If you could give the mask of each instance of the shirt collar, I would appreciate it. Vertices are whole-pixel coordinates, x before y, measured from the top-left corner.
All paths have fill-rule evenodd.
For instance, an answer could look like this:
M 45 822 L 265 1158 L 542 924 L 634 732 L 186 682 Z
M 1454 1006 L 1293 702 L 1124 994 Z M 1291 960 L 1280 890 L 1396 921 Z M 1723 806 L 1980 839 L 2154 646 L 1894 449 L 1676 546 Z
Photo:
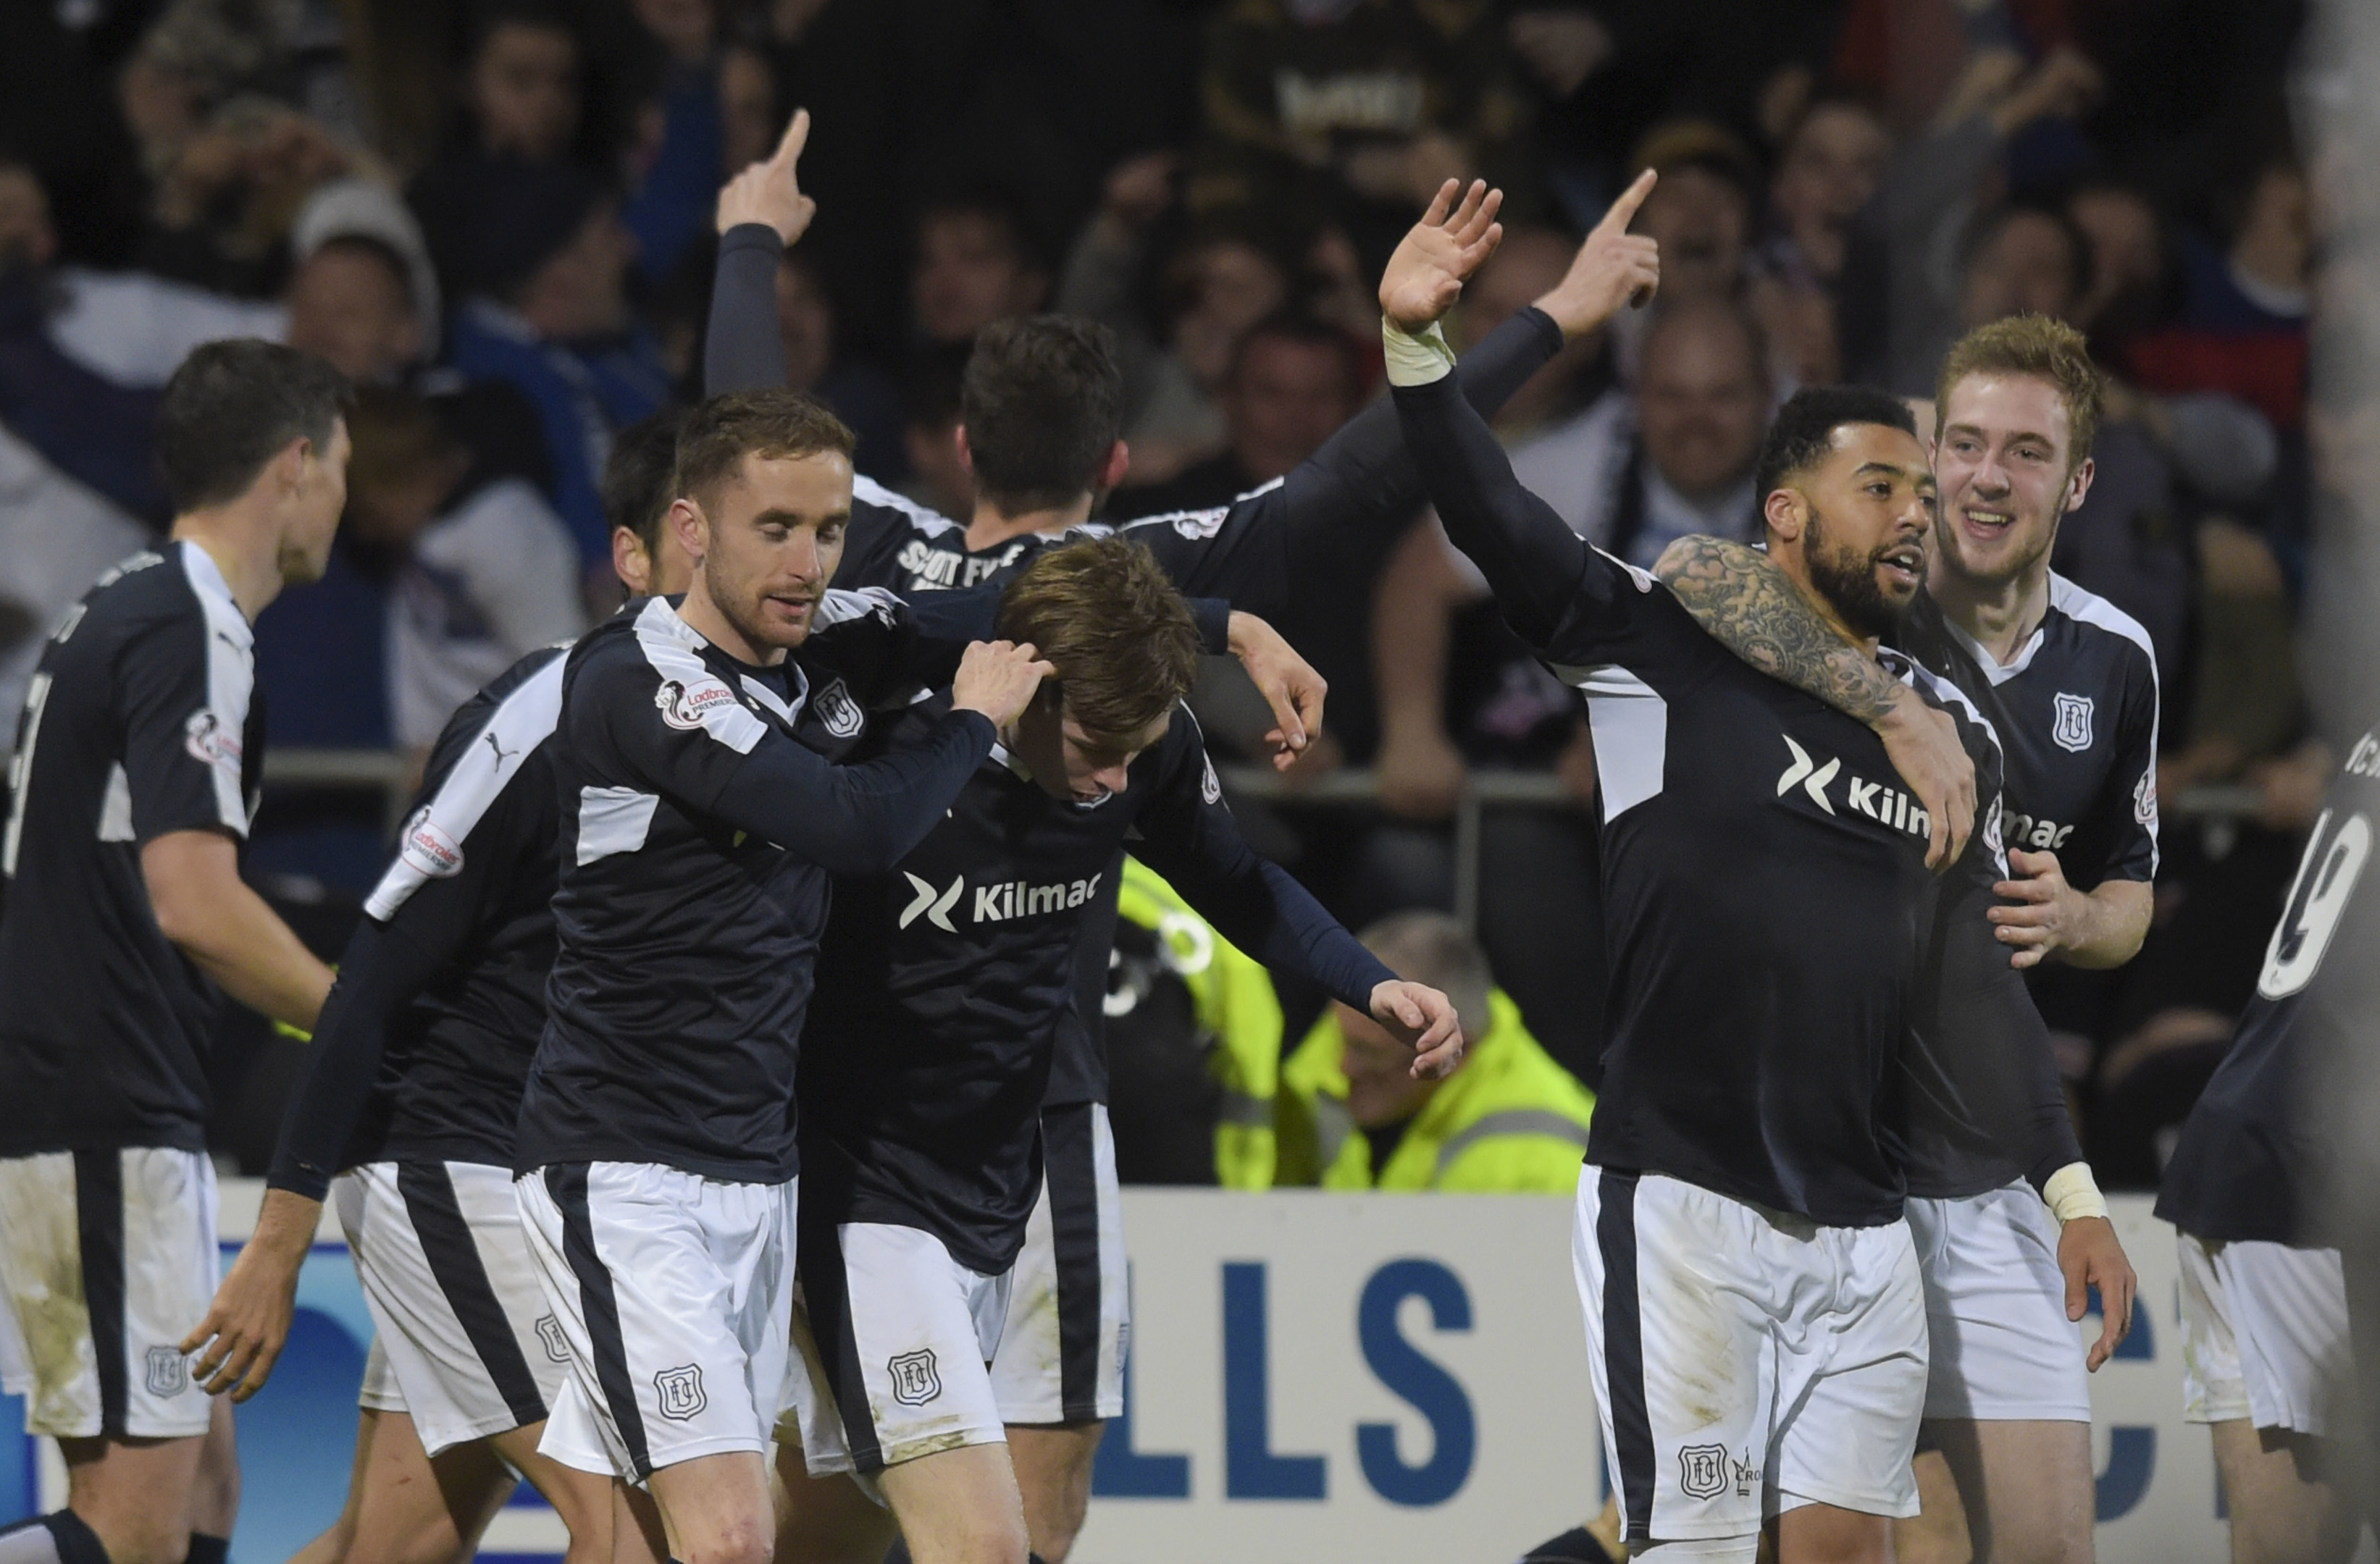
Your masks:
M 195 541 L 185 539 L 180 545 L 185 571 L 195 590 L 212 596 L 231 611 L 229 623 L 223 627 L 225 633 L 237 637 L 244 650 L 252 646 L 252 630 L 247 617 L 238 605 L 220 567 L 204 548 Z

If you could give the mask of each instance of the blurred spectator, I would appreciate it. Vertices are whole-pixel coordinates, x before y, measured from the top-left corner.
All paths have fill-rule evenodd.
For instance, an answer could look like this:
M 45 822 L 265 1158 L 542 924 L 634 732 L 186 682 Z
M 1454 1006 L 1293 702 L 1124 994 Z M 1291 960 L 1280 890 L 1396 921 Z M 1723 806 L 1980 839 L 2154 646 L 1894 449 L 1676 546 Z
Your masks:
M 777 319 L 787 368 L 787 383 L 795 389 L 811 392 L 826 401 L 858 436 L 853 465 L 858 472 L 896 487 L 907 475 L 908 466 L 903 447 L 904 420 L 900 393 L 889 378 L 873 364 L 840 352 L 837 317 L 818 266 L 803 249 L 785 250 L 776 278 Z
M 150 544 L 153 536 L 142 521 L 94 489 L 69 477 L 11 429 L 0 424 L 0 558 L 6 562 L 0 569 L 0 709 L 18 710 L 42 652 L 43 640 L 103 571 Z
M 2307 375 L 2308 269 L 2313 247 L 2307 183 L 2292 154 L 2283 152 L 2261 163 L 2239 188 L 2222 200 L 2227 244 L 2220 249 L 2192 234 L 2181 241 L 2185 293 L 2182 320 L 2174 326 L 2134 341 L 2131 353 L 2132 370 L 2145 387 L 2158 391 L 2214 390 L 2228 393 L 2254 406 L 2280 430 L 2295 430 L 2302 421 Z
M 504 381 L 520 390 L 537 408 L 554 469 L 553 503 L 577 543 L 592 580 L 609 578 L 609 532 L 600 503 L 600 483 L 611 432 L 654 412 L 668 396 L 669 382 L 652 337 L 629 315 L 624 284 L 635 243 L 619 222 L 614 205 L 587 176 L 565 163 L 533 164 L 506 159 L 477 162 L 449 191 L 454 214 L 466 220 L 455 285 L 467 297 L 454 321 L 451 360 L 465 374 Z
M 1160 482 L 1221 448 L 1226 435 L 1217 397 L 1242 334 L 1289 302 L 1292 285 L 1287 267 L 1250 228 L 1215 227 L 1191 237 L 1165 264 L 1160 283 L 1162 321 L 1153 322 L 1139 299 L 1149 235 L 1171 206 L 1175 155 L 1159 152 L 1126 161 L 1110 173 L 1101 206 L 1075 240 L 1056 297 L 1059 309 L 1100 320 L 1114 330 L 1125 379 L 1127 439 L 1133 447 L 1136 483 Z
M 2027 72 L 2010 50 L 1978 50 L 1937 114 L 1934 126 L 1897 154 L 1870 203 L 1856 221 L 1840 294 L 1844 367 L 1851 377 L 1913 394 L 1928 394 L 1940 357 L 1960 333 L 1961 273 L 1942 261 L 1952 254 L 1973 260 L 1977 236 L 1973 217 L 1978 197 L 2012 138 L 2046 119 L 2072 119 L 2096 99 L 2103 80 L 2087 57 L 2062 48 Z
M 1533 1039 L 1512 999 L 1495 986 L 1486 954 L 1451 918 L 1435 913 L 1406 913 L 1367 927 L 1362 940 L 1391 971 L 1444 991 L 1456 1008 L 1467 1048 L 1456 1070 L 1439 1081 L 1414 1079 L 1411 1050 L 1365 1016 L 1335 1002 L 1282 1066 L 1276 1112 L 1277 1185 L 1407 1192 L 1570 1194 L 1574 1189 L 1595 1098 Z
M 945 195 L 929 202 L 918 217 L 911 305 L 917 332 L 928 343 L 946 346 L 971 343 L 976 333 L 993 320 L 1038 312 L 1050 290 L 1050 273 L 1038 257 L 1025 216 L 1014 203 L 987 188 Z
M 906 497 L 941 515 L 960 519 L 973 515 L 975 491 L 971 471 L 960 454 L 958 443 L 962 382 L 971 344 L 920 348 L 913 358 L 903 386 L 904 447 L 910 477 L 901 490 Z
M 520 657 L 541 645 L 576 637 L 586 626 L 577 589 L 578 562 L 569 533 L 535 489 L 516 478 L 475 482 L 470 454 L 427 402 L 402 391 L 365 385 L 348 422 L 355 447 L 349 468 L 347 527 L 353 543 L 373 554 L 387 576 L 389 599 L 387 666 L 394 736 L 400 746 L 424 754 L 455 708 Z
M 1191 193 L 1192 209 L 1202 213 L 1265 207 L 1284 214 L 1336 216 L 1346 223 L 1372 270 L 1445 177 L 1477 174 L 1503 187 L 1514 218 L 1531 216 L 1536 191 L 1525 170 L 1527 99 L 1519 89 L 1499 8 L 1487 6 L 1435 6 L 1416 0 L 1249 0 L 1223 11 L 1210 26 L 1202 89 L 1206 136 Z
M 623 221 L 638 241 L 638 263 L 644 276 L 656 282 L 670 277 L 694 241 L 709 233 L 716 189 L 725 171 L 722 85 L 716 44 L 717 17 L 713 0 L 634 0 L 633 9 L 645 35 L 644 65 L 660 67 L 638 109 L 636 135 L 628 152 Z M 759 91 L 773 119 L 773 85 Z M 739 68 L 747 72 L 755 60 L 747 56 Z M 757 158 L 732 164 L 738 170 Z
M 1657 170 L 1660 179 L 1643 204 L 1630 227 L 1658 241 L 1661 257 L 1661 298 L 1667 304 L 1735 299 L 1744 285 L 1755 216 L 1755 190 L 1749 150 L 1723 127 L 1706 121 L 1682 121 L 1654 129 L 1639 146 L 1634 161 L 1638 167 Z
M 1772 232 L 1759 252 L 1752 302 L 1772 342 L 1772 364 L 1781 377 L 1799 384 L 1828 383 L 1840 378 L 1844 362 L 1840 329 L 1843 281 L 1853 219 L 1873 197 L 1892 153 L 1893 139 L 1878 114 L 1862 99 L 1840 95 L 1816 98 L 1801 115 L 1784 141 L 1770 188 Z
M 2177 309 L 2177 264 L 2161 214 L 2150 198 L 2138 188 L 2116 181 L 2087 181 L 2070 192 L 2064 212 L 2089 242 L 2089 289 L 2074 306 L 2074 323 L 2087 332 L 2095 358 L 2116 371 L 2131 375 L 2131 347 L 2140 335 L 2165 324 Z
M 459 295 L 469 289 L 474 234 L 492 165 L 555 164 L 571 156 L 584 121 L 584 64 L 579 38 L 559 7 L 535 0 L 493 0 L 474 14 L 458 113 L 439 154 L 413 181 L 407 192 L 442 278 Z
M 1150 514 L 1225 504 L 1237 495 L 1283 476 L 1309 456 L 1360 407 L 1369 369 L 1359 346 L 1340 330 L 1297 311 L 1284 311 L 1258 322 L 1240 339 L 1219 392 L 1226 441 L 1225 449 L 1162 483 L 1125 491 L 1116 503 L 1121 514 Z

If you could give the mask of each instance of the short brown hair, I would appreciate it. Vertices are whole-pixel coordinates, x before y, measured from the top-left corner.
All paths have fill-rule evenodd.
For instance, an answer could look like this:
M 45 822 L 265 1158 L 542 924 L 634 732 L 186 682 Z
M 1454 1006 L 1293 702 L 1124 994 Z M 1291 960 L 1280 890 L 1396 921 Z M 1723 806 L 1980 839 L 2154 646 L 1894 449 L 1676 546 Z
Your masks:
M 831 452 L 849 457 L 856 448 L 856 435 L 824 403 L 808 394 L 778 386 L 729 392 L 705 400 L 690 410 L 676 438 L 674 496 L 691 498 L 709 511 L 720 488 L 738 475 L 743 458 L 754 454 L 771 459 L 801 457 Z
M 1067 707 L 1085 733 L 1103 742 L 1135 738 L 1188 694 L 1196 677 L 1201 641 L 1187 605 L 1144 545 L 1109 537 L 1050 549 L 1034 559 L 1005 588 L 998 613 L 997 631 L 1003 639 L 1031 643 L 1055 668 Z
M 2091 358 L 2083 333 L 2055 318 L 2031 313 L 2002 318 L 1971 331 L 1951 347 L 1941 365 L 1936 390 L 1937 440 L 1947 426 L 1949 393 L 1961 379 L 1979 374 L 2022 376 L 2045 381 L 2056 388 L 2068 413 L 2070 424 L 2070 473 L 2090 455 L 2105 403 L 2105 378 Z

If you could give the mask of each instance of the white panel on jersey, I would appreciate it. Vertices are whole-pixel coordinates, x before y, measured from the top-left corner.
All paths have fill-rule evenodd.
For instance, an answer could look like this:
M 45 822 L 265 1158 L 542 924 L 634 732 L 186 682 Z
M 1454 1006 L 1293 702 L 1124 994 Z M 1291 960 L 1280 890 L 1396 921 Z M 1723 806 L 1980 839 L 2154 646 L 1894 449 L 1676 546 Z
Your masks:
M 135 840 L 128 777 L 120 760 L 111 768 L 98 824 L 98 841 L 113 843 L 131 842 Z
M 252 632 L 218 566 L 198 544 L 185 540 L 181 548 L 181 562 L 194 594 L 205 615 L 209 703 L 205 713 L 192 713 L 192 723 L 210 714 L 214 721 L 211 742 L 200 743 L 200 735 L 193 733 L 193 747 L 202 747 L 208 755 L 220 821 L 226 828 L 245 839 L 249 817 L 242 791 L 243 741 L 254 683 Z
M 558 723 L 565 655 L 556 655 L 508 693 L 446 773 L 436 792 L 408 817 L 400 833 L 399 853 L 365 903 L 366 915 L 387 922 L 428 879 L 451 877 L 463 867 L 463 843 L 531 750 L 550 737 Z
M 965 530 L 960 523 L 887 488 L 866 475 L 854 476 L 854 503 L 897 510 L 906 515 L 924 534 L 934 535 Z
M 625 787 L 581 787 L 575 863 L 581 867 L 609 855 L 638 851 L 645 844 L 659 799 L 657 795 Z
M 698 730 L 739 754 L 747 755 L 759 745 L 768 729 L 701 659 L 698 649 L 709 643 L 676 614 L 665 599 L 655 597 L 638 616 L 635 632 L 640 650 L 662 682 L 654 701 L 662 721 L 672 728 L 688 732 Z
M 2151 868 L 2153 875 L 2161 863 L 2161 849 L 2157 847 L 2158 814 L 2156 804 L 2155 759 L 2160 741 L 2162 693 L 2152 637 L 2139 622 L 2112 604 L 2053 572 L 2050 577 L 2050 605 L 2072 619 L 2121 636 L 2138 647 L 2148 659 L 2154 702 L 2148 765 L 2133 787 L 2135 819 L 2147 830 L 2153 848 Z
M 1667 701 L 1636 674 L 1612 664 L 1591 667 L 1556 667 L 1556 675 L 1585 695 L 1606 822 L 1659 794 L 1664 784 L 1667 727 Z
M 855 589 L 830 588 L 822 594 L 814 616 L 815 624 L 822 626 L 856 620 L 875 612 L 890 625 L 903 604 L 901 598 L 889 589 L 878 586 Z

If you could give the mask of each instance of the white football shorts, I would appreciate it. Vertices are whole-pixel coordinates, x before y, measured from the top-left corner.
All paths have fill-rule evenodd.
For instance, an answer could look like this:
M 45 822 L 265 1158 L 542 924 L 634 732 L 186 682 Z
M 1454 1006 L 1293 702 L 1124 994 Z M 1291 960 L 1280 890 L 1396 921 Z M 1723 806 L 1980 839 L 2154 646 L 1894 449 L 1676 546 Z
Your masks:
M 2323 1437 L 2335 1423 L 2352 1424 L 2351 1388 L 2355 1380 L 2342 1262 L 2338 1251 L 2252 1241 L 2210 1242 L 2185 1232 L 2179 1236 L 2184 1420 L 2201 1424 L 2249 1419 L 2254 1426 Z
M 515 1184 L 531 1253 L 571 1360 L 569 1375 L 551 1410 L 540 1451 L 566 1465 L 643 1483 L 654 1470 L 717 1452 L 768 1451 L 785 1397 L 797 1180 L 780 1184 L 723 1182 L 657 1164 L 598 1162 L 552 1165 L 521 1177 Z
M 2030 1185 L 2021 1182 L 1961 1199 L 1909 1199 L 1905 1209 L 1924 1285 L 1929 1340 L 1929 1376 L 1924 1412 L 1926 1419 L 2092 1421 L 2082 1328 L 2065 1316 L 2064 1277 L 2057 1263 L 2058 1223 Z
M 1922 1285 L 1906 1223 L 1843 1229 L 1750 1205 L 1660 1174 L 1621 1172 L 1585 1165 L 1579 1184 L 1572 1245 L 1609 1466 L 1632 1545 L 1680 1544 L 1682 1553 L 1748 1560 L 1764 1520 L 1812 1501 L 1892 1518 L 1918 1513 L 1911 1464 L 1926 1388 L 1926 1330 Z
M 1003 1421 L 1012 1425 L 1082 1424 L 1122 1416 L 1123 1364 L 1130 1339 L 1128 1276 L 1112 1135 L 1105 1105 L 1084 1104 L 1048 1109 L 1042 1116 L 1045 1171 L 1043 1186 L 1012 1275 L 1007 1317 L 991 1367 L 992 1388 Z
M 202 1152 L 152 1147 L 58 1152 L 0 1160 L 0 1285 L 9 1315 L 9 1389 L 26 1396 L 27 1431 L 59 1437 L 180 1437 L 203 1436 L 211 1424 L 212 1400 L 193 1382 L 179 1344 L 208 1314 L 219 1276 L 216 1183 L 212 1163 Z

